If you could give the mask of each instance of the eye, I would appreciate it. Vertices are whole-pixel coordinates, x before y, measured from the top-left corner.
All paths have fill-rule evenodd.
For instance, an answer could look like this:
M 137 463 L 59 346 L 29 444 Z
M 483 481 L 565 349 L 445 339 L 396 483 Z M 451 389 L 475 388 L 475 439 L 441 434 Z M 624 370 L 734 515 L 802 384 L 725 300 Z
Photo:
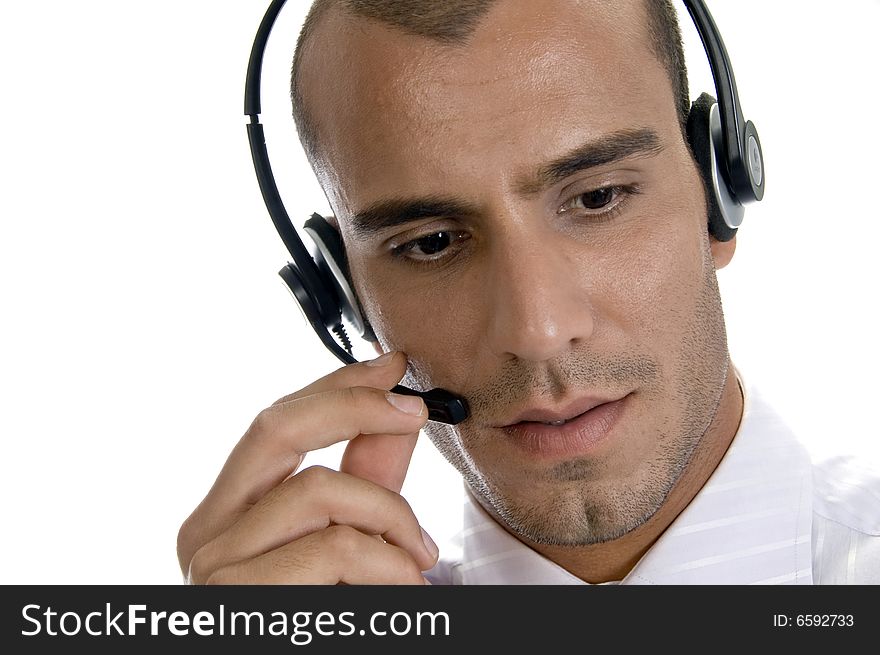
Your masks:
M 459 243 L 470 238 L 466 232 L 448 231 L 436 231 L 406 242 L 392 248 L 392 254 L 396 257 L 405 257 L 417 262 L 429 262 L 445 258 L 457 249 Z
M 434 255 L 444 250 L 449 247 L 453 240 L 453 235 L 449 232 L 437 232 L 437 233 L 425 236 L 410 242 L 412 245 L 409 252 L 414 252 L 418 251 L 419 254 L 428 255 Z
M 638 189 L 632 187 L 616 186 L 609 186 L 588 191 L 575 196 L 559 208 L 558 214 L 570 213 L 581 214 L 588 217 L 604 217 L 611 214 L 615 210 L 624 202 L 627 196 L 638 193 Z
M 601 209 L 609 205 L 615 198 L 615 188 L 607 188 L 598 189 L 581 195 L 577 197 L 581 204 L 586 209 Z

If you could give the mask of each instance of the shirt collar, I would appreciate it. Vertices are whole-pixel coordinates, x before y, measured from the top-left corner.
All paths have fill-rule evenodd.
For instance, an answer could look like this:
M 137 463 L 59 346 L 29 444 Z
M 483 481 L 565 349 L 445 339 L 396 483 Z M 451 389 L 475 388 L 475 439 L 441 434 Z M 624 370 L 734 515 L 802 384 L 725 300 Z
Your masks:
M 755 390 L 744 387 L 744 412 L 739 428 L 727 452 L 706 484 L 620 584 L 812 584 L 811 523 L 812 470 L 808 453 L 777 414 Z M 500 526 L 468 493 L 465 501 L 460 562 L 451 569 L 454 584 L 584 584 L 580 579 L 519 541 Z

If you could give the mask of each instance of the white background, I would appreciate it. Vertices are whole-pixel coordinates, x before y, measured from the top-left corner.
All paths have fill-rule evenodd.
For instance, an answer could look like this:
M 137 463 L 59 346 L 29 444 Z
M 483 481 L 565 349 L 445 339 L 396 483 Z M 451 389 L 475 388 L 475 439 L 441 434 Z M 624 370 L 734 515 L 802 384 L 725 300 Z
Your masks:
M 0 6 L 0 66 L 2 70 L 0 165 L 0 427 L 2 433 L 0 583 L 175 583 L 181 581 L 175 554 L 176 529 L 206 492 L 236 441 L 262 407 L 338 366 L 305 325 L 276 273 L 287 257 L 262 205 L 249 157 L 242 108 L 245 62 L 266 1 L 196 0 L 3 2 Z M 809 1 L 716 0 L 710 3 L 733 60 L 746 115 L 760 127 L 769 180 L 765 202 L 748 210 L 735 261 L 720 274 L 734 359 L 750 381 L 759 384 L 818 457 L 849 452 L 880 461 L 875 415 L 878 367 L 875 238 L 878 225 L 876 91 L 880 5 L 877 0 Z M 285 75 L 306 2 L 291 0 L 270 46 L 263 116 L 275 165 L 290 212 L 300 225 L 311 211 L 326 211 L 326 204 L 304 161 L 288 116 Z M 459 510 L 458 475 L 422 440 L 403 491 L 440 544 L 454 532 Z M 703 55 L 686 20 L 693 95 L 710 88 Z M 338 449 L 310 460 L 335 465 Z

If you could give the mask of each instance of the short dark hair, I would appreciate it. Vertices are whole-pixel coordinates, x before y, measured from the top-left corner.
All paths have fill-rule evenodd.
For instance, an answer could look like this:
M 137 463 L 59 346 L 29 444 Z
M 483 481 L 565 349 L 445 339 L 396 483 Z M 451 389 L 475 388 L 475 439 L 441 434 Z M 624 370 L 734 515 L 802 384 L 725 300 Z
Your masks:
M 291 96 L 294 120 L 303 146 L 310 161 L 314 164 L 318 157 L 319 150 L 316 127 L 307 110 L 302 93 L 300 71 L 305 46 L 324 14 L 332 7 L 339 6 L 352 15 L 381 22 L 406 32 L 451 45 L 464 45 L 479 23 L 498 0 L 402 0 L 314 0 L 300 33 L 294 55 L 291 76 Z M 688 79 L 679 24 L 675 10 L 670 0 L 644 0 L 647 14 L 647 25 L 651 49 L 665 69 L 672 85 L 680 127 L 684 131 L 690 106 Z

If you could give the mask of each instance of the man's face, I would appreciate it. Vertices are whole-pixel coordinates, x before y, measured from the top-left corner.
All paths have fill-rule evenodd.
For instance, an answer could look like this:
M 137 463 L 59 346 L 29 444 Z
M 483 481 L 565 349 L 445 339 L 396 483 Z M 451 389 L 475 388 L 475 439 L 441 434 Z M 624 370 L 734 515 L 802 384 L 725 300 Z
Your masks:
M 473 492 L 517 534 L 541 544 L 588 544 L 616 538 L 644 522 L 661 505 L 714 416 L 726 378 L 728 357 L 701 182 L 680 132 L 669 78 L 649 47 L 641 0 L 624 3 L 549 0 L 537 3 L 499 1 L 465 45 L 449 46 L 337 13 L 325 18 L 302 78 L 310 112 L 317 121 L 323 157 L 318 171 L 339 223 L 359 296 L 384 350 L 404 350 L 411 361 L 406 382 L 419 388 L 443 387 L 466 397 L 472 417 L 457 427 L 432 423 L 425 429 L 437 447 L 461 471 Z M 733 245 L 715 245 L 715 255 L 725 264 Z

